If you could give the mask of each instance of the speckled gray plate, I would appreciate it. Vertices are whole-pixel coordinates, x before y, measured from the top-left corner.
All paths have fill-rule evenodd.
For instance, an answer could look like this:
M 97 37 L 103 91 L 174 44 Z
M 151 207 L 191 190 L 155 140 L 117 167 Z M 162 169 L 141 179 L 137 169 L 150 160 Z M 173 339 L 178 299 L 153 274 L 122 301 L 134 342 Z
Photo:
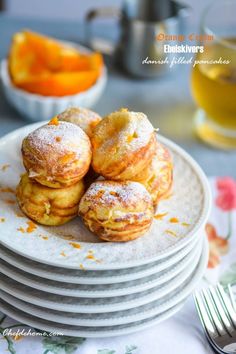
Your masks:
M 2 290 L 17 298 L 29 303 L 46 308 L 61 311 L 84 313 L 100 313 L 121 311 L 141 306 L 162 298 L 185 282 L 196 267 L 200 257 L 200 248 L 198 253 L 194 259 L 185 271 L 178 274 L 175 278 L 168 281 L 162 285 L 156 286 L 150 289 L 133 294 L 113 297 L 85 298 L 58 295 L 40 291 L 24 285 L 2 274 L 1 275 L 1 290 Z
M 0 249 L 0 259 L 2 259 L 9 264 L 27 273 L 43 278 L 65 283 L 76 284 L 96 285 L 113 284 L 124 282 L 128 282 L 161 272 L 181 261 L 187 254 L 193 250 L 200 241 L 202 232 L 200 232 L 195 236 L 195 240 L 187 245 L 183 248 L 172 255 L 156 262 L 152 262 L 141 266 L 124 269 L 101 271 L 90 271 L 67 269 L 46 265 L 26 258 L 16 254 L 2 246 Z
M 186 256 L 176 264 L 163 271 L 140 279 L 127 282 L 113 284 L 93 285 L 85 285 L 64 283 L 45 279 L 26 273 L 21 270 L 11 266 L 0 259 L 0 273 L 1 273 L 16 281 L 33 288 L 50 293 L 64 296 L 68 296 L 88 298 L 100 298 L 120 296 L 136 293 L 153 288 L 173 279 L 179 274 L 185 272 L 196 257 L 203 245 L 200 243 Z
M 19 210 L 16 204 L 14 195 L 6 193 L 0 193 L 0 203 L 1 217 L 6 220 L 0 224 L 0 243 L 17 253 L 39 262 L 60 267 L 78 269 L 82 267 L 89 270 L 106 270 L 126 268 L 145 264 L 159 260 L 171 255 L 193 241 L 198 231 L 206 222 L 210 208 L 210 192 L 206 177 L 196 162 L 182 149 L 167 139 L 158 135 L 159 141 L 168 147 L 173 156 L 174 162 L 174 185 L 172 197 L 160 203 L 158 213 L 169 213 L 161 220 L 155 219 L 149 232 L 142 237 L 131 242 L 121 243 L 110 243 L 100 241 L 94 234 L 90 233 L 78 218 L 65 225 L 58 227 L 46 227 L 38 225 L 36 230 L 31 233 L 22 233 L 22 230 L 26 230 L 28 218 L 24 217 L 18 217 Z M 21 158 L 20 150 L 22 139 L 30 132 L 42 124 L 36 123 L 17 130 L 0 139 L 0 183 L 2 187 L 15 189 L 21 174 L 24 171 Z M 180 222 L 175 224 L 169 222 L 171 217 L 177 217 Z M 80 249 L 74 247 L 71 242 L 72 239 L 80 244 Z M 87 258 L 89 249 L 93 251 L 94 259 Z
M 162 308 L 166 308 L 165 304 L 167 300 L 163 298 L 159 303 L 159 308 L 156 304 L 152 304 L 152 309 L 147 305 L 130 310 L 114 313 L 94 314 L 73 314 L 65 312 L 61 312 L 52 310 L 44 309 L 40 307 L 26 303 L 0 290 L 0 304 L 2 300 L 12 306 L 25 313 L 46 321 L 73 326 L 95 327 L 97 328 L 111 326 L 115 326 L 127 324 L 131 324 L 135 322 L 147 319 L 154 316 L 154 314 L 159 315 Z M 173 293 L 171 294 L 174 296 L 177 294 Z
M 174 313 L 181 307 L 183 302 L 186 298 L 192 292 L 203 275 L 206 269 L 208 258 L 208 246 L 206 241 L 203 247 L 203 251 L 198 265 L 181 286 L 168 294 L 160 300 L 154 301 L 143 306 L 121 312 L 83 315 L 85 314 L 74 314 L 49 310 L 43 310 L 42 308 L 30 305 L 16 299 L 1 291 L 0 298 L 5 298 L 7 302 L 14 304 L 14 307 L 0 299 L 0 310 L 19 321 L 37 328 L 48 331 L 56 331 L 71 336 L 96 337 L 108 337 L 130 333 L 140 330 L 160 322 Z M 31 312 L 35 315 L 33 316 L 26 312 Z M 19 310 L 23 308 L 25 312 Z
M 59 334 L 66 335 L 74 337 L 97 338 L 111 337 L 124 335 L 136 332 L 148 328 L 161 322 L 167 319 L 172 316 L 180 310 L 184 303 L 183 302 L 164 312 L 152 318 L 145 320 L 139 321 L 135 323 L 126 325 L 122 325 L 106 327 L 106 326 L 94 329 L 94 328 L 80 326 L 76 327 L 64 325 L 58 325 L 57 323 L 51 322 L 44 320 L 40 320 L 33 316 L 23 312 L 19 310 L 15 307 L 10 305 L 6 302 L 0 299 L 0 311 L 1 311 L 17 321 L 42 330 Z

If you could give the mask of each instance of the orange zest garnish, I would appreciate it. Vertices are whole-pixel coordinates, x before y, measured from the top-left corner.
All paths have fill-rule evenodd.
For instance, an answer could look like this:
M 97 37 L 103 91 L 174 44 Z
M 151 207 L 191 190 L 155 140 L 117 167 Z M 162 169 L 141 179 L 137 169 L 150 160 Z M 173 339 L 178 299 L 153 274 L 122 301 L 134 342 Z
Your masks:
M 62 138 L 58 136 L 56 137 L 55 138 L 56 142 L 60 142 L 62 139 Z
M 32 233 L 30 232 L 36 231 L 34 230 L 38 227 L 37 226 L 33 221 L 28 221 L 27 224 L 28 226 L 26 230 L 27 233 Z
M 166 231 L 164 232 L 168 234 L 176 237 L 177 235 L 174 231 L 170 230 L 165 230 Z
M 128 135 L 127 138 L 127 143 L 130 143 L 133 139 L 133 135 Z
M 117 197 L 120 195 L 116 192 L 112 191 L 111 190 L 110 195 Z
M 39 236 L 44 240 L 48 240 L 48 236 L 40 235 Z
M 6 202 L 4 203 L 11 205 L 13 205 L 17 202 L 15 200 L 7 199 L 3 201 Z
M 163 213 L 154 215 L 154 218 L 157 219 L 161 220 L 169 213 L 167 212 Z
M 87 259 L 96 260 L 96 259 L 93 254 L 88 254 L 86 257 Z
M 75 155 L 75 153 L 69 153 L 71 154 L 67 154 L 63 156 L 59 159 L 60 163 L 66 164 L 67 163 L 74 159 Z
M 87 259 L 91 259 L 95 260 L 95 258 L 93 254 L 93 250 L 89 250 L 87 256 L 86 257 Z
M 60 254 L 61 256 L 66 257 L 66 255 L 64 251 L 63 250 Z
M 1 169 L 3 172 L 7 170 L 10 166 L 10 164 L 5 164 L 1 166 Z
M 137 134 L 135 131 L 132 135 L 128 135 L 127 138 L 127 143 L 133 142 L 131 141 L 139 136 Z
M 81 249 L 81 245 L 79 243 L 73 242 L 68 243 L 73 247 L 77 249 Z
M 190 224 L 185 222 L 182 222 L 181 225 L 186 227 L 190 226 Z
M 101 198 L 105 192 L 104 190 L 99 190 L 97 194 L 97 198 Z
M 169 219 L 169 222 L 172 223 L 178 223 L 179 221 L 179 219 L 175 217 L 173 217 Z
M 54 117 L 49 121 L 48 125 L 55 125 L 55 126 L 59 125 L 59 121 L 56 115 L 55 117 Z
M 1 217 L 0 220 L 1 223 L 5 222 L 5 218 Z
M 102 261 L 96 258 L 93 253 L 93 250 L 89 250 L 87 256 L 86 257 L 87 259 L 95 261 L 97 263 L 101 263 Z
M 24 336 L 22 335 L 16 334 L 13 338 L 14 341 L 18 341 L 22 339 Z
M 0 188 L 0 192 L 5 193 L 10 193 L 15 194 L 15 192 L 12 188 L 6 187 L 4 188 Z
M 85 270 L 85 269 L 82 263 L 79 265 L 79 266 L 81 270 Z
M 24 228 L 22 227 L 20 227 L 16 230 L 21 232 L 24 233 L 26 232 Z

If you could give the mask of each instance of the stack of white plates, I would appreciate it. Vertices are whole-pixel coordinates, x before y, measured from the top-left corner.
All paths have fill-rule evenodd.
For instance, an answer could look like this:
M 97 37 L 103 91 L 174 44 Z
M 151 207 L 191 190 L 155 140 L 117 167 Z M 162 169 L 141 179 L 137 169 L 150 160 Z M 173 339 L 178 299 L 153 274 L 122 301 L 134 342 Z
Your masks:
M 160 203 L 155 220 L 149 233 L 139 239 L 125 243 L 114 243 L 102 242 L 85 228 L 79 218 L 61 227 L 45 227 L 38 225 L 35 230 L 27 227 L 28 218 L 19 214 L 19 209 L 10 190 L 16 187 L 23 168 L 21 160 L 20 148 L 23 137 L 38 126 L 34 124 L 18 130 L 0 140 L 0 166 L 6 166 L 0 170 L 0 208 L 1 212 L 0 235 L 0 310 L 18 320 L 39 329 L 61 333 L 72 336 L 95 337 L 113 336 L 134 332 L 160 322 L 175 313 L 194 289 L 204 273 L 208 258 L 208 248 L 204 230 L 210 207 L 210 194 L 207 181 L 199 166 L 180 148 L 165 138 L 158 136 L 159 141 L 168 147 L 174 157 L 174 186 L 172 195 L 166 200 Z

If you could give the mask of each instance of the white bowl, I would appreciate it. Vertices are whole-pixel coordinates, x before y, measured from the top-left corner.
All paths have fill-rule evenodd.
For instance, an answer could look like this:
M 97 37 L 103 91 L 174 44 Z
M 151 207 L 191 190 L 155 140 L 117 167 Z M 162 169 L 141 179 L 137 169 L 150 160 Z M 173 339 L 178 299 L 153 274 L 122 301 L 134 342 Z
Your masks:
M 92 107 L 97 102 L 104 90 L 107 80 L 107 71 L 105 65 L 102 72 L 102 73 L 94 85 L 86 91 L 76 94 L 62 97 L 46 96 L 30 93 L 24 90 L 15 87 L 12 83 L 9 75 L 7 59 L 1 61 L 0 66 L 0 75 L 4 92 L 8 101 L 21 115 L 30 120 L 33 121 L 49 120 L 55 115 L 72 106 L 80 106 L 88 108 Z M 77 46 L 81 51 L 88 52 L 88 50 L 81 46 Z

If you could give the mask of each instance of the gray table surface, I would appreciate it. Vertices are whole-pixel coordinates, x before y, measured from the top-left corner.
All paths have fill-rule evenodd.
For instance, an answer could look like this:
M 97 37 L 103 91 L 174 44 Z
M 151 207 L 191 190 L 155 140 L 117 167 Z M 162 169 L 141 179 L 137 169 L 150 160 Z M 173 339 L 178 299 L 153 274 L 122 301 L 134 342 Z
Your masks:
M 179 144 L 195 158 L 208 176 L 225 175 L 236 177 L 236 153 L 233 151 L 229 152 L 225 151 L 217 150 L 207 146 L 198 140 L 193 131 L 193 115 L 195 110 L 195 106 L 191 97 L 189 85 L 189 67 L 185 66 L 179 67 L 177 72 L 158 80 L 140 80 L 134 79 L 121 72 L 114 67 L 111 59 L 105 58 L 109 69 L 109 77 L 107 86 L 103 95 L 99 102 L 92 109 L 103 115 L 123 107 L 127 107 L 131 110 L 145 112 L 152 122 L 154 126 L 159 128 L 161 134 L 171 139 Z M 24 28 L 28 28 L 63 39 L 79 42 L 84 42 L 84 28 L 83 23 L 55 21 L 47 21 L 32 19 L 14 18 L 4 14 L 0 16 L 0 59 L 4 58 L 7 54 L 12 34 L 18 30 Z M 0 136 L 29 123 L 14 110 L 6 101 L 0 89 Z M 104 28 L 105 24 L 99 25 L 96 26 L 96 35 L 105 33 L 111 35 L 115 33 L 115 29 L 111 28 L 108 30 Z

